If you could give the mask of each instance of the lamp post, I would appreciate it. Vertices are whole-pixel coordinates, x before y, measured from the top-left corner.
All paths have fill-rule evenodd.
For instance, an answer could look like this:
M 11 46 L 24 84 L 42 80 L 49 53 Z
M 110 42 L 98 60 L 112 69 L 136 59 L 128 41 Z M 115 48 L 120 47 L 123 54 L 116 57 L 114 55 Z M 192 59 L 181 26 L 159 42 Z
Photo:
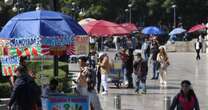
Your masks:
M 125 22 L 128 22 L 128 13 L 129 9 L 125 9 Z
M 173 20 L 174 18 L 173 28 L 176 28 L 176 5 L 175 4 L 173 5 L 172 6 L 174 13 L 174 15 L 173 18 L 174 16 Z
M 131 20 L 132 12 L 131 13 L 132 4 L 128 4 L 129 10 L 129 21 L 131 24 Z

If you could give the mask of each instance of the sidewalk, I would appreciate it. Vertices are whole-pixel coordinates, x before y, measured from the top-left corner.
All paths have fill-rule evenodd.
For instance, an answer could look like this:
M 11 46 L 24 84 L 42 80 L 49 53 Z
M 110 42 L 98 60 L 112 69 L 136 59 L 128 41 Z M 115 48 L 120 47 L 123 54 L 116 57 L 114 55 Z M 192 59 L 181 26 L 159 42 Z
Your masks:
M 117 93 L 121 95 L 121 109 L 124 110 L 164 110 L 163 107 L 163 101 L 165 96 L 169 96 L 172 98 L 179 92 L 180 88 L 180 82 L 185 79 L 187 79 L 191 81 L 195 92 L 198 98 L 200 105 L 201 110 L 206 110 L 208 107 L 207 99 L 208 95 L 208 55 L 203 54 L 201 60 L 196 62 L 195 57 L 195 53 L 168 53 L 168 54 L 170 58 L 170 67 L 168 68 L 168 72 L 167 76 L 168 80 L 168 84 L 167 88 L 160 88 L 159 84 L 159 80 L 155 81 L 156 80 L 150 80 L 152 76 L 151 64 L 149 67 L 148 77 L 147 84 L 147 94 L 145 95 L 138 95 L 134 93 L 134 89 L 119 89 L 113 88 L 109 89 L 109 94 L 108 96 L 104 96 L 100 95 L 100 98 L 102 106 L 104 110 L 113 110 L 114 108 L 113 101 L 114 103 L 114 97 Z M 113 85 L 110 87 L 114 87 Z
M 170 59 L 170 66 L 168 69 L 167 77 L 168 79 L 167 88 L 160 88 L 159 84 L 159 80 L 150 80 L 152 76 L 151 64 L 149 67 L 149 69 L 147 81 L 147 94 L 145 95 L 137 95 L 134 91 L 134 89 L 124 89 L 126 88 L 117 89 L 114 85 L 110 85 L 109 94 L 110 95 L 105 96 L 99 95 L 103 110 L 114 110 L 114 97 L 118 94 L 122 95 L 121 96 L 121 110 L 164 110 L 163 107 L 163 101 L 165 96 L 169 96 L 172 98 L 179 92 L 180 88 L 180 82 L 185 79 L 192 81 L 192 85 L 196 94 L 198 98 L 201 110 L 207 110 L 208 106 L 207 100 L 208 94 L 208 55 L 204 54 L 202 54 L 201 58 L 203 58 L 199 61 L 196 61 L 195 58 L 196 54 L 194 53 L 168 53 L 168 55 Z M 6 110 L 6 105 L 1 102 L 0 103 L 0 110 Z M 9 99 L 3 99 L 5 100 L 0 99 L 0 100 L 4 101 Z M 113 52 L 110 52 L 111 56 L 112 56 Z

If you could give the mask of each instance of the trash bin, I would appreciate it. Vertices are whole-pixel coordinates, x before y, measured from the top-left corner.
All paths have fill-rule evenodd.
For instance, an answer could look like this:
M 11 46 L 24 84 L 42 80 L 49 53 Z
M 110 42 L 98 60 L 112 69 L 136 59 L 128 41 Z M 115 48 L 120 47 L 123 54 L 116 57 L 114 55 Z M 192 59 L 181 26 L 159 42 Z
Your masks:
M 114 99 L 114 110 L 121 110 L 121 96 L 119 94 L 115 96 Z
M 169 96 L 165 96 L 163 101 L 165 102 L 163 102 L 164 106 L 164 110 L 169 110 L 170 108 L 171 101 L 171 97 Z

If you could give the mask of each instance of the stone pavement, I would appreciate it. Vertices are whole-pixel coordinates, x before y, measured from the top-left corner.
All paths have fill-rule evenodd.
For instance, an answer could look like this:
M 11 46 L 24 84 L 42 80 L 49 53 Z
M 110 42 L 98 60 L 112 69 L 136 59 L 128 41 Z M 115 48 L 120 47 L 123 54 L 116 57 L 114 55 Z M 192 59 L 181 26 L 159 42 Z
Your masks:
M 156 80 L 150 80 L 152 76 L 152 71 L 150 66 L 148 74 L 147 87 L 147 94 L 145 95 L 139 95 L 135 94 L 133 89 L 126 89 L 124 88 L 118 89 L 111 85 L 108 96 L 104 96 L 100 95 L 100 99 L 104 110 L 114 110 L 113 99 L 116 94 L 120 94 L 121 96 L 121 109 L 124 110 L 164 110 L 163 107 L 163 101 L 165 96 L 169 96 L 172 98 L 179 92 L 180 88 L 180 82 L 185 79 L 190 80 L 197 96 L 199 101 L 201 110 L 207 110 L 208 108 L 207 98 L 208 96 L 208 55 L 204 54 L 203 53 L 201 60 L 196 62 L 195 57 L 195 53 L 168 53 L 168 55 L 170 59 L 170 64 L 171 64 L 168 69 L 168 73 L 167 75 L 168 81 L 167 85 L 168 84 L 167 88 L 160 88 L 159 84 L 159 80 L 155 81 Z
M 191 81 L 196 94 L 198 98 L 200 104 L 201 110 L 208 110 L 208 105 L 207 101 L 208 93 L 208 55 L 203 54 L 201 60 L 196 62 L 195 57 L 195 53 L 168 53 L 168 55 L 170 59 L 170 64 L 171 64 L 168 69 L 168 73 L 167 75 L 168 81 L 168 85 L 166 89 L 164 88 L 160 88 L 159 83 L 159 81 L 151 80 L 152 74 L 151 66 L 148 68 L 150 69 L 148 74 L 147 87 L 147 94 L 145 95 L 139 95 L 135 94 L 133 89 L 124 89 L 126 88 L 117 89 L 112 84 L 109 90 L 109 94 L 108 96 L 104 96 L 100 95 L 101 105 L 102 103 L 103 110 L 114 110 L 114 106 L 113 101 L 115 95 L 120 94 L 121 96 L 121 109 L 124 110 L 164 110 L 163 107 L 163 101 L 165 96 L 171 96 L 172 99 L 179 91 L 180 89 L 180 82 L 185 79 L 187 79 Z M 2 103 L 0 103 L 0 110 L 5 110 L 1 107 Z M 109 56 L 113 56 L 113 52 L 111 52 Z

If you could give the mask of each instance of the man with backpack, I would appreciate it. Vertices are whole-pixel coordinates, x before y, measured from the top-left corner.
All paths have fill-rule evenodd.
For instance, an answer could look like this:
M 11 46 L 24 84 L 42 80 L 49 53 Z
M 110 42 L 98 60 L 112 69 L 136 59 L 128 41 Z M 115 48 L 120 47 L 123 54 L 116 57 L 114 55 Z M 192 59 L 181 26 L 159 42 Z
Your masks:
M 9 103 L 9 110 L 39 110 L 42 108 L 38 108 L 38 101 L 39 96 L 37 86 L 33 79 L 28 75 L 27 70 L 24 66 L 20 65 L 20 67 L 19 65 L 15 71 L 17 76 L 17 78 L 15 82 L 13 90 L 11 94 L 11 97 Z

